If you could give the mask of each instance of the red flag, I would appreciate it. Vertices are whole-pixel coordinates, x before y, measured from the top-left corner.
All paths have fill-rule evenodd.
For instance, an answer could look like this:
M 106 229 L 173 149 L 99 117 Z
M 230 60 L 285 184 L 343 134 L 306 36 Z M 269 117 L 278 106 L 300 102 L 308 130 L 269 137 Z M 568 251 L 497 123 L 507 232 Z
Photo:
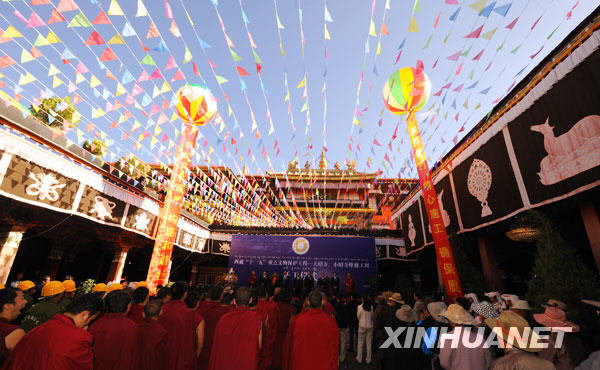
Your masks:
M 257 73 L 260 74 L 262 67 L 260 64 L 256 63 L 256 65 Z
M 383 145 L 379 143 L 375 137 L 373 144 L 378 146 L 382 146 Z
M 106 43 L 97 31 L 93 31 L 85 43 L 85 45 L 101 45 Z
M 382 23 L 382 25 L 380 33 L 385 35 L 389 35 L 389 33 L 387 28 L 385 24 L 385 20 L 383 20 Z
M 50 24 L 59 22 L 66 21 L 62 14 L 55 9 L 53 9 L 49 19 L 47 23 Z
M 102 11 L 100 11 L 100 12 L 97 16 L 92 23 L 93 24 L 111 24 L 111 23 L 106 14 Z
M 195 75 L 200 75 L 200 74 L 194 62 L 192 62 L 193 70 Z
M 245 69 L 239 66 L 236 66 L 239 76 L 246 76 L 250 75 Z
M 116 60 L 117 58 L 116 54 L 108 47 L 107 47 L 102 54 L 100 58 L 100 62 Z

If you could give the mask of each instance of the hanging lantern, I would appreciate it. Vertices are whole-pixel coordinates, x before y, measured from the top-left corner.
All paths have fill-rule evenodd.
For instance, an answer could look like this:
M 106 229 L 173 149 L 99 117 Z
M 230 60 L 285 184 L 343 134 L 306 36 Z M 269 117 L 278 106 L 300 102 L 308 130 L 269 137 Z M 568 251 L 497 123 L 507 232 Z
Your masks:
M 400 115 L 420 110 L 426 103 L 429 97 L 431 87 L 431 83 L 426 74 L 422 71 L 418 71 L 413 67 L 405 67 L 394 72 L 388 79 L 383 89 L 383 98 L 385 107 L 396 115 Z
M 177 105 L 177 113 L 182 120 L 193 125 L 203 126 L 212 120 L 217 111 L 217 103 L 215 98 L 207 88 L 199 84 L 187 84 L 180 88 L 177 94 L 179 101 Z
M 504 234 L 510 239 L 517 242 L 531 242 L 535 240 L 539 233 L 539 229 L 527 226 L 525 227 L 517 227 L 510 230 Z

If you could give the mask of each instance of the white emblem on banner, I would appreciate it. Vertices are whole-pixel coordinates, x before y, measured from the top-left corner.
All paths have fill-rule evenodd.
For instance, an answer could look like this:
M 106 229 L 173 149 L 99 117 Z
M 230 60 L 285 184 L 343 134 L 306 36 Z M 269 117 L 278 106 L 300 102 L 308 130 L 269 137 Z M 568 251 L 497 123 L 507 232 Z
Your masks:
M 585 117 L 579 121 L 566 133 L 555 138 L 553 130 L 555 128 L 549 124 L 549 118 L 542 124 L 530 126 L 530 130 L 541 133 L 544 137 L 544 148 L 548 155 L 541 160 L 540 165 L 540 171 L 538 174 L 540 181 L 543 185 L 551 185 L 571 177 L 600 165 L 600 116 L 596 115 L 591 115 Z
M 303 255 L 307 253 L 310 247 L 309 242 L 306 238 L 300 237 L 295 239 L 294 240 L 292 244 L 292 248 L 295 253 L 299 255 Z
M 145 232 L 147 229 L 148 225 L 151 220 L 146 214 L 145 212 L 138 215 L 134 215 L 136 220 L 133 226 L 137 230 Z
M 412 220 L 412 215 L 409 214 L 408 217 L 408 232 L 407 234 L 411 243 L 411 246 L 415 247 L 416 230 L 414 224 Z
M 469 170 L 467 181 L 468 189 L 471 195 L 475 197 L 481 204 L 482 210 L 481 217 L 489 216 L 493 213 L 487 201 L 488 193 L 492 183 L 492 175 L 490 167 L 484 162 L 478 159 L 474 159 Z
M 52 202 L 56 202 L 59 197 L 57 190 L 64 188 L 67 184 L 61 184 L 55 177 L 52 173 L 45 174 L 41 173 L 37 174 L 37 175 L 32 172 L 29 173 L 29 178 L 35 182 L 26 187 L 26 192 L 28 195 L 37 196 L 39 200 L 43 200 L 47 199 Z
M 112 212 L 116 205 L 115 203 L 110 201 L 107 199 L 97 195 L 94 199 L 95 203 L 89 213 L 96 213 L 96 217 L 104 221 L 107 217 L 112 220 Z
M 448 227 L 450 225 L 451 221 L 450 217 L 448 213 L 444 208 L 443 199 L 443 193 L 444 191 L 443 188 L 437 196 L 439 206 L 442 217 L 444 224 L 445 227 Z M 428 226 L 428 230 L 430 234 L 431 233 L 431 229 L 429 224 Z

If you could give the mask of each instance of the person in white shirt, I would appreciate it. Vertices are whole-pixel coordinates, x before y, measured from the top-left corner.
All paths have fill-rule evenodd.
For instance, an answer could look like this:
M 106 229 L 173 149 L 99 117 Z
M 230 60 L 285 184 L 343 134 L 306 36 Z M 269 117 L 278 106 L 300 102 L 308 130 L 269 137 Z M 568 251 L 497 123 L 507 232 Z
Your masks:
M 374 320 L 374 304 L 370 297 L 366 297 L 363 303 L 357 307 L 358 329 L 358 343 L 356 360 L 360 363 L 362 362 L 363 352 L 364 346 L 366 346 L 366 356 L 365 360 L 367 364 L 371 363 L 372 359 L 373 322 Z

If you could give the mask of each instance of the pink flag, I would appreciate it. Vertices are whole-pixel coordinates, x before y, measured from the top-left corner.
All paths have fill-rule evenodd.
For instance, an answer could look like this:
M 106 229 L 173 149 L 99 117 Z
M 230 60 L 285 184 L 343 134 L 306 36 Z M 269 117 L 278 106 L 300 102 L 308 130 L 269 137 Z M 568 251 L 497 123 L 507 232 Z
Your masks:
M 93 24 L 111 24 L 111 23 L 104 11 L 100 11 L 100 12 L 97 16 L 92 23 Z
M 49 19 L 47 23 L 49 24 L 66 21 L 62 14 L 55 9 L 53 9 Z
M 59 4 L 56 9 L 57 11 L 62 12 L 73 11 L 78 9 L 78 7 L 73 0 L 60 0 Z
M 32 12 L 30 16 L 29 20 L 27 23 L 26 28 L 44 26 L 45 24 L 45 22 L 36 14 L 38 13 Z
M 104 50 L 104 51 L 100 57 L 100 62 L 116 60 L 117 58 L 116 54 L 108 47 Z
M 165 68 L 165 70 L 167 70 L 175 68 L 178 66 L 174 59 L 175 58 L 171 55 L 167 64 Z

